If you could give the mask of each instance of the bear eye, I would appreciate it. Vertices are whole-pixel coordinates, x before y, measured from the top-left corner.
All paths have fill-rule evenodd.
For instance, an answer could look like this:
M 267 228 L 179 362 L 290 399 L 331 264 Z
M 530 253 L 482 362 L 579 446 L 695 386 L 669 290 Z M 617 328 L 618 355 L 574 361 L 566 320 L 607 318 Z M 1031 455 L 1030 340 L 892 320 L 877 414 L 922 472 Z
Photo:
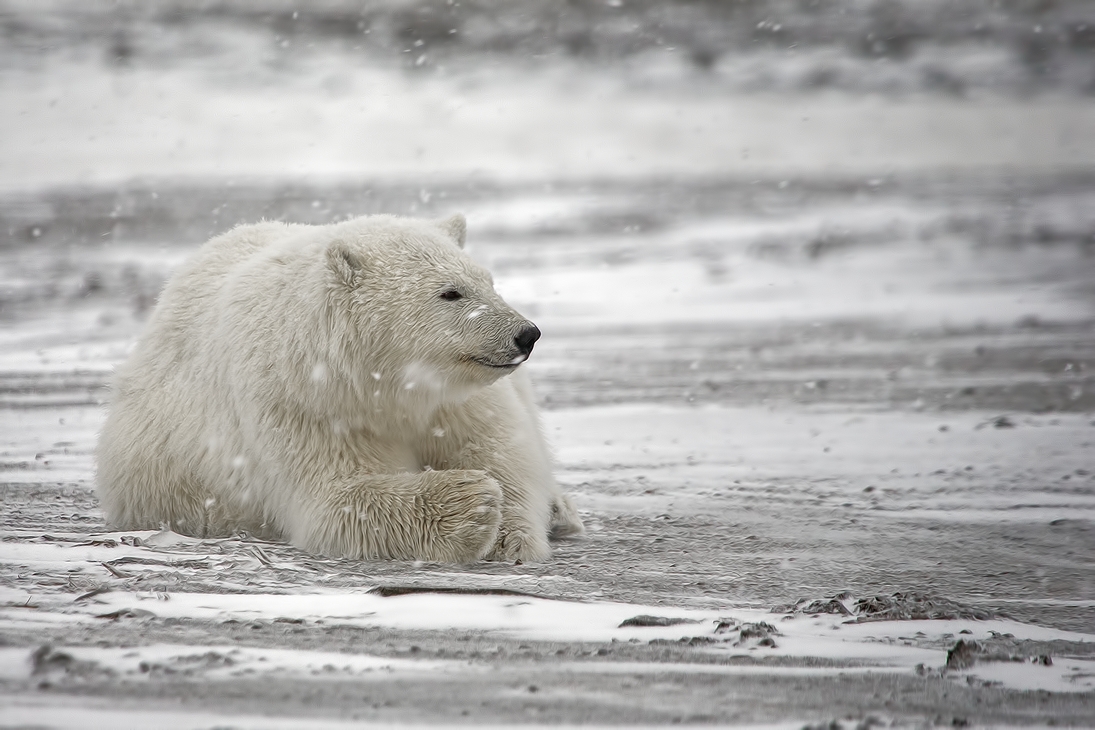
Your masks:
M 450 289 L 445 291 L 440 294 L 440 298 L 447 301 L 455 301 L 460 299 L 464 296 L 458 291 Z

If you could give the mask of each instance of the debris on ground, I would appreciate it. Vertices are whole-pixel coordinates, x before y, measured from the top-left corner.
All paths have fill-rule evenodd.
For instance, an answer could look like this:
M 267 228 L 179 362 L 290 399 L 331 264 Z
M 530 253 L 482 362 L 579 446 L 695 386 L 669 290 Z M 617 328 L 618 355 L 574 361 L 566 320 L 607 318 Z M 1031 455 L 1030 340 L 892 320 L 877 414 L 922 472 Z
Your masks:
M 986 620 L 1005 617 L 1001 612 L 968 606 L 949 599 L 911 592 L 896 592 L 888 596 L 879 596 L 856 598 L 849 592 L 842 592 L 830 597 L 821 599 L 800 599 L 794 604 L 773 607 L 773 612 L 801 615 L 836 614 L 850 617 L 853 622 L 904 620 L 940 620 L 963 619 Z

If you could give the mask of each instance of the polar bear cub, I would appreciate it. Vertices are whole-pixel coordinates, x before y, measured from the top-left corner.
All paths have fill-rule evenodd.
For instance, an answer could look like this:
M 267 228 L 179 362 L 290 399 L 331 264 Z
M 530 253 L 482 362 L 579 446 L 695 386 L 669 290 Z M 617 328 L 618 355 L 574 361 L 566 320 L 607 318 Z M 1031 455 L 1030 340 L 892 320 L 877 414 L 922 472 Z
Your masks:
M 97 490 L 109 522 L 121 529 L 169 528 L 195 536 L 227 536 L 243 530 L 330 556 L 469 562 L 477 559 L 543 561 L 550 556 L 548 537 L 582 532 L 576 509 L 555 483 L 528 379 L 521 367 L 541 333 L 495 293 L 490 275 L 463 252 L 466 223 L 461 215 L 439 223 L 385 216 L 368 216 L 322 227 L 269 222 L 239 227 L 208 242 L 167 284 L 133 353 L 116 374 L 109 412 L 99 440 Z

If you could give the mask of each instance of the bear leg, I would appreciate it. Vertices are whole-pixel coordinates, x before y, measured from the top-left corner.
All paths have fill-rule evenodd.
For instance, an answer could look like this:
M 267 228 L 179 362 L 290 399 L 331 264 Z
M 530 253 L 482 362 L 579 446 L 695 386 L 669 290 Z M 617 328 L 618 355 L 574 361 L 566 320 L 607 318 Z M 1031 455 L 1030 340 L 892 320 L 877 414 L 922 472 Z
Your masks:
M 333 556 L 363 559 L 386 558 L 465 563 L 481 559 L 497 541 L 501 516 L 502 493 L 499 484 L 482 470 L 448 470 L 398 474 L 361 474 L 316 507 L 307 523 L 294 529 L 293 542 L 304 548 Z

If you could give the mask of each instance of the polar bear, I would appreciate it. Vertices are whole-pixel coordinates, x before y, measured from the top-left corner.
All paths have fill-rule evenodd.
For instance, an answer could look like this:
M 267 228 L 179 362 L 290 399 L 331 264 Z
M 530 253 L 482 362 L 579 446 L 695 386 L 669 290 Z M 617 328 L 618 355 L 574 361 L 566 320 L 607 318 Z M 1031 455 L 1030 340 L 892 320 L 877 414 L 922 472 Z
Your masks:
M 271 222 L 239 227 L 211 240 L 168 282 L 133 353 L 116 374 L 110 406 L 97 448 L 97 490 L 109 523 L 120 529 L 170 528 L 189 535 L 214 537 L 245 531 L 329 556 L 467 562 L 478 560 L 542 561 L 550 557 L 549 538 L 583 531 L 573 503 L 557 488 L 527 375 L 521 367 L 541 332 L 496 295 L 490 274 L 462 252 L 467 224 L 460 215 L 441 222 L 372 215 L 322 227 Z

